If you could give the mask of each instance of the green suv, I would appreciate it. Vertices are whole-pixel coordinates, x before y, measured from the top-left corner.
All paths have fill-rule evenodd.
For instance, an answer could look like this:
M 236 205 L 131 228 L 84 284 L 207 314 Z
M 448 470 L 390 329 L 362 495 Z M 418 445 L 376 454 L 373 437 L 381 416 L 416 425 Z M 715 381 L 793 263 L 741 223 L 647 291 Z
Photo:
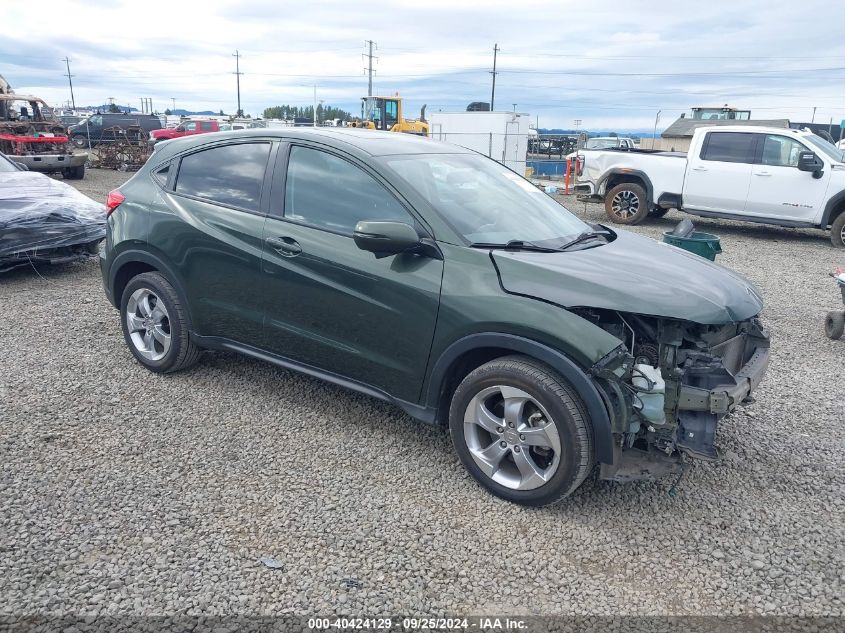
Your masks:
M 182 138 L 160 144 L 145 166 L 108 198 L 108 234 L 101 264 L 106 293 L 118 311 L 127 345 L 138 361 L 153 372 L 174 372 L 196 363 L 203 349 L 236 351 L 389 401 L 423 423 L 448 424 L 458 456 L 475 479 L 494 494 L 525 505 L 544 505 L 572 493 L 597 466 L 600 478 L 621 481 L 680 472 L 689 457 L 716 459 L 715 437 L 718 421 L 747 399 L 764 374 L 769 358 L 768 338 L 757 317 L 763 305 L 759 292 L 741 276 L 695 255 L 638 235 L 583 222 L 517 174 L 472 151 L 409 135 L 367 130 L 288 129 L 231 132 Z

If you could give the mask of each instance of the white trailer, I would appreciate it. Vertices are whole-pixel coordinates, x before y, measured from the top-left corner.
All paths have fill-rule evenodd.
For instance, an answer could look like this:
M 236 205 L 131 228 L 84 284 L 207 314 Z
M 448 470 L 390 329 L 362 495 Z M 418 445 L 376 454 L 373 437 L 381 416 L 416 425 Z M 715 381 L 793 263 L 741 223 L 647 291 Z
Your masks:
M 429 114 L 430 135 L 433 139 L 452 143 L 478 152 L 498 161 L 521 175 L 525 174 L 531 116 L 529 114 L 504 111 L 500 112 L 477 111 L 473 112 L 433 112 Z

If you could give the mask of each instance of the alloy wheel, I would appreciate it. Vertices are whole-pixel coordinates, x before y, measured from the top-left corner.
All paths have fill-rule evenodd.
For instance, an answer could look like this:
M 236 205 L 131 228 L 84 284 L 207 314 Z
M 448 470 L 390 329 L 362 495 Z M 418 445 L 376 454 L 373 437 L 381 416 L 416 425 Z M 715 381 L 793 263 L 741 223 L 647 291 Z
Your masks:
M 171 332 L 169 315 L 162 301 L 150 290 L 146 288 L 139 288 L 130 297 L 126 306 L 125 317 L 130 338 L 138 353 L 149 360 L 158 361 L 167 355 L 171 345 Z
M 633 216 L 639 211 L 640 203 L 639 197 L 633 191 L 624 190 L 617 193 L 613 198 L 611 204 L 612 212 L 618 217 L 624 219 Z
M 464 436 L 467 447 L 476 465 L 494 482 L 513 490 L 533 490 L 545 484 L 556 474 L 560 463 L 561 445 L 559 433 L 551 417 L 539 402 L 526 392 L 514 387 L 503 385 L 497 385 L 480 390 L 468 404 L 464 417 Z

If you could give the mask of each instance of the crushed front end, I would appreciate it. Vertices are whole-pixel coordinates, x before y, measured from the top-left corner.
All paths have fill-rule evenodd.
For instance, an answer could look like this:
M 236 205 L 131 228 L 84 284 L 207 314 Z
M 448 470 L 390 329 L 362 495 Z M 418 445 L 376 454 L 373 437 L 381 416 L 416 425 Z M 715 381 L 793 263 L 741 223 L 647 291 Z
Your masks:
M 750 401 L 750 394 L 763 378 L 769 361 L 769 338 L 758 317 L 720 325 L 705 325 L 679 320 L 631 314 L 599 309 L 576 309 L 577 313 L 618 338 L 623 344 L 595 364 L 590 370 L 610 414 L 615 442 L 614 464 L 602 464 L 601 478 L 619 481 L 656 477 L 681 471 L 686 458 L 719 459 L 715 441 L 719 422 L 738 406 Z
M 68 172 L 74 169 L 79 170 L 85 163 L 88 157 L 86 153 L 74 153 L 70 146 L 66 127 L 58 120 L 44 101 L 34 96 L 26 96 L 10 93 L 0 95 L 0 152 L 31 170 L 43 172 Z

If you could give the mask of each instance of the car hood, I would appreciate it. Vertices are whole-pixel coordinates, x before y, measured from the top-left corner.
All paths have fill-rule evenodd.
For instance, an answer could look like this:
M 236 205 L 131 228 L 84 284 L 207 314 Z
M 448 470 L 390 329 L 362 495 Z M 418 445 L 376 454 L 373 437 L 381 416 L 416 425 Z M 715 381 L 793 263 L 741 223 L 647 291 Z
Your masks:
M 588 307 L 685 320 L 703 324 L 720 324 L 745 320 L 759 313 L 763 306 L 761 293 L 754 285 L 739 274 L 692 253 L 651 239 L 620 230 L 614 240 L 602 246 L 581 250 L 551 253 L 494 250 L 491 255 L 498 270 L 503 288 L 508 292 L 532 297 L 567 307 Z

